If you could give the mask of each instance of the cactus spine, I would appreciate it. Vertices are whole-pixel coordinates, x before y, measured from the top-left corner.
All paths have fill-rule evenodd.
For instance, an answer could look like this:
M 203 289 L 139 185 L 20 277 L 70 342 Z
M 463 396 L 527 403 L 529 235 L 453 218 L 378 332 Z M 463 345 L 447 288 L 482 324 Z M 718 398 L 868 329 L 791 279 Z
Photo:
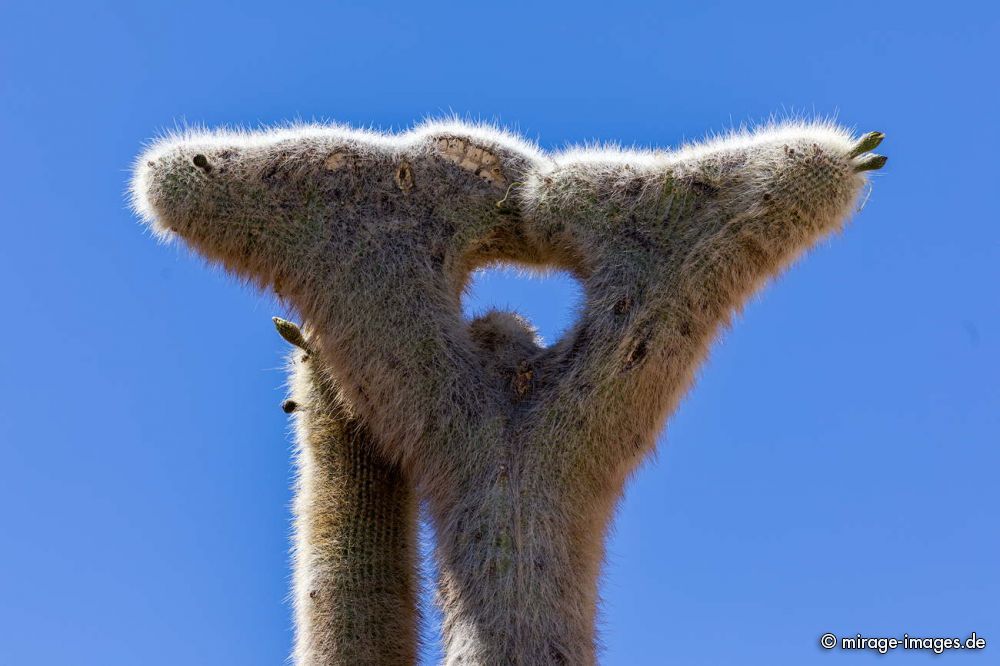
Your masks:
M 338 127 L 309 127 L 250 134 L 220 132 L 169 137 L 141 156 L 133 183 L 135 207 L 162 236 L 178 236 L 199 253 L 284 298 L 309 324 L 315 356 L 369 431 L 382 456 L 402 469 L 428 507 L 435 529 L 448 664 L 584 664 L 595 662 L 597 583 L 608 521 L 627 477 L 653 448 L 655 436 L 688 387 L 716 335 L 757 288 L 849 218 L 868 171 L 880 168 L 886 159 L 870 153 L 883 138 L 875 132 L 858 139 L 832 124 L 792 124 L 736 134 L 673 151 L 573 150 L 553 155 L 496 128 L 433 122 L 403 135 L 384 135 Z M 523 320 L 501 311 L 470 323 L 462 318 L 459 299 L 473 269 L 501 262 L 569 270 L 583 283 L 587 303 L 576 325 L 556 344 L 542 349 Z

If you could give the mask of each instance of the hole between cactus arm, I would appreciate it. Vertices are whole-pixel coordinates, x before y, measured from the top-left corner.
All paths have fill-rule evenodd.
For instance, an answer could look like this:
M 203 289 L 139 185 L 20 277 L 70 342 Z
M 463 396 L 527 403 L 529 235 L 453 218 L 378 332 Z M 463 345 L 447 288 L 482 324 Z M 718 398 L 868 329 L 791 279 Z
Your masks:
M 469 284 L 462 298 L 462 311 L 467 321 L 484 314 L 491 309 L 515 312 L 536 328 L 544 346 L 552 346 L 576 322 L 584 304 L 583 290 L 579 281 L 566 270 L 551 270 L 543 272 L 512 265 L 478 268 L 471 274 Z

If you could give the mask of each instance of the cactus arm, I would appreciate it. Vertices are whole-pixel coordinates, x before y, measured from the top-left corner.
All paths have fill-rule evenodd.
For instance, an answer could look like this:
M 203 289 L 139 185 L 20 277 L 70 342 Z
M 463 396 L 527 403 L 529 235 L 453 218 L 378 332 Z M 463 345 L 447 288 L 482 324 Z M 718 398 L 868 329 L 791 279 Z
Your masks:
M 376 450 L 369 430 L 360 422 L 329 377 L 318 368 L 300 328 L 289 322 L 274 318 L 280 334 L 296 347 L 289 356 L 291 398 L 282 405 L 296 419 L 297 477 L 295 490 L 294 583 L 295 630 L 294 661 L 298 666 L 413 664 L 416 656 L 418 617 L 416 598 L 416 499 L 411 487 L 398 466 L 385 462 Z
M 529 144 L 497 131 L 460 125 L 438 124 L 393 137 L 339 128 L 313 127 L 259 134 L 219 133 L 167 137 L 139 159 L 133 182 L 133 204 L 159 235 L 180 238 L 201 254 L 224 265 L 229 270 L 284 297 L 316 331 L 316 353 L 329 366 L 352 405 L 365 416 L 391 460 L 436 467 L 448 463 L 449 455 L 439 447 L 413 455 L 420 442 L 447 432 L 476 430 L 475 417 L 495 392 L 483 380 L 458 302 L 471 270 L 478 263 L 520 251 L 516 213 L 497 204 L 514 181 L 539 159 Z
M 626 473 L 652 448 L 656 434 L 690 385 L 713 340 L 741 307 L 762 286 L 823 237 L 840 228 L 851 213 L 873 162 L 885 159 L 867 152 L 882 142 L 882 133 L 871 133 L 856 141 L 841 128 L 824 125 L 778 127 L 751 135 L 737 135 L 671 153 L 623 154 L 613 152 L 566 155 L 552 171 L 534 179 L 526 197 L 534 227 L 562 229 L 562 242 L 587 259 L 580 274 L 588 300 L 580 320 L 567 336 L 535 361 L 540 383 L 539 437 L 551 437 L 573 423 L 576 464 Z

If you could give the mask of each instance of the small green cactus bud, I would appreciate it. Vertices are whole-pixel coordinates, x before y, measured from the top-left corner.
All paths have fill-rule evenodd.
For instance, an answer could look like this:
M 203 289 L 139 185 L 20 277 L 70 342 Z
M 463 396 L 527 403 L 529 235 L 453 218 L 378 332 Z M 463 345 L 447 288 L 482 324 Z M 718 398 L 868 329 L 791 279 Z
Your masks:
M 272 320 L 279 334 L 284 339 L 291 344 L 308 352 L 309 347 L 299 326 L 292 322 L 275 316 Z
M 863 156 L 855 162 L 855 172 L 861 172 L 881 169 L 887 162 L 888 157 L 872 153 Z
M 885 137 L 884 133 L 875 131 L 865 134 L 855 145 L 848 154 L 849 158 L 857 157 L 876 148 L 883 141 Z

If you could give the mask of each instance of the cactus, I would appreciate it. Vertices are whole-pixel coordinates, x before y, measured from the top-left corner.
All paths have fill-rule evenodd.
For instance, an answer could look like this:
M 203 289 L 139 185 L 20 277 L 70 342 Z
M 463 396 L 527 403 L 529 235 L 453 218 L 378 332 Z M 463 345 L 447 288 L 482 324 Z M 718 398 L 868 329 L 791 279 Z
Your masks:
M 338 392 L 335 381 L 317 367 L 305 336 L 295 324 L 276 317 L 274 321 L 281 336 L 295 346 L 288 359 L 292 397 L 281 404 L 285 412 L 295 414 L 297 437 L 297 479 L 294 505 L 295 523 L 294 553 L 295 663 L 305 666 L 352 664 L 376 666 L 413 663 L 416 651 L 416 503 L 414 493 L 398 466 L 385 462 L 377 451 L 369 431 Z
M 628 476 L 654 446 L 655 436 L 686 390 L 715 337 L 757 288 L 849 218 L 868 173 L 886 162 L 870 152 L 883 138 L 876 132 L 855 140 L 846 130 L 826 123 L 787 124 L 729 135 L 674 151 L 572 150 L 552 155 L 500 129 L 456 123 L 431 123 L 399 135 L 310 126 L 261 133 L 193 133 L 165 138 L 140 157 L 133 182 L 134 207 L 161 236 L 182 238 L 192 249 L 263 288 L 274 290 L 309 323 L 315 357 L 365 424 L 384 460 L 400 466 L 427 504 L 436 532 L 446 660 L 458 664 L 592 663 L 595 659 L 597 586 L 607 525 Z M 555 345 L 540 348 L 525 321 L 497 311 L 470 324 L 461 317 L 460 297 L 474 268 L 505 262 L 570 271 L 582 282 L 587 301 L 578 322 Z

